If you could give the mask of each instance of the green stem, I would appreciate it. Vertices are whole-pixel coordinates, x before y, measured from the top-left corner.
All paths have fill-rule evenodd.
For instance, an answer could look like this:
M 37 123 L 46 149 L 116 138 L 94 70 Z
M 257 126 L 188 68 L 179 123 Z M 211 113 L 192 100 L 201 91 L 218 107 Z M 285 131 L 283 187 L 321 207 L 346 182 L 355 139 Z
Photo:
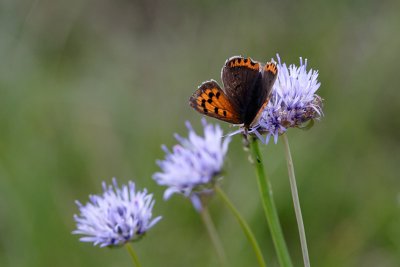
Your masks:
M 287 164 L 290 183 L 295 212 L 299 232 L 304 264 L 305 267 L 310 267 L 310 262 L 309 258 L 307 245 L 305 231 L 302 216 L 299 198 L 297 188 L 294 167 L 291 155 L 288 139 L 286 134 L 282 135 L 285 148 L 285 152 Z
M 256 255 L 256 257 L 260 267 L 266 267 L 266 263 L 265 262 L 260 248 L 255 237 L 250 228 L 239 212 L 232 203 L 224 192 L 218 187 L 216 187 L 216 191 L 231 211 L 240 225 L 242 229 L 253 249 Z
M 252 163 L 255 165 L 256 169 L 257 179 L 263 206 L 264 210 L 268 223 L 273 241 L 277 254 L 279 263 L 281 267 L 293 267 L 291 260 L 286 244 L 280 224 L 278 214 L 275 205 L 273 197 L 273 193 L 271 185 L 269 180 L 265 173 L 264 166 L 262 160 L 261 154 L 259 149 L 257 139 L 250 140 L 250 148 L 253 161 Z
M 138 257 L 134 250 L 132 245 L 130 244 L 132 243 L 126 243 L 125 247 L 126 247 L 131 257 L 134 264 L 134 266 L 139 267 L 141 267 L 141 265 L 139 261 Z
M 217 254 L 220 264 L 220 266 L 227 266 L 227 262 L 224 250 L 220 239 L 217 232 L 214 224 L 212 220 L 209 212 L 207 207 L 203 207 L 203 208 L 200 212 L 201 217 L 205 225 L 209 235 Z

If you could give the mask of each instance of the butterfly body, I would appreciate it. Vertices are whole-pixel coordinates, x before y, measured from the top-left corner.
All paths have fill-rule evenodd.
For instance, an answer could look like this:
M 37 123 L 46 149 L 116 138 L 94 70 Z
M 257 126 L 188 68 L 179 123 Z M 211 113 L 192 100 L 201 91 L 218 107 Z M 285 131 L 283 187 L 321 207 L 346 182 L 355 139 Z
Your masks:
M 277 76 L 277 68 L 275 63 L 271 62 L 264 65 L 249 58 L 239 56 L 228 58 L 223 67 L 221 73 L 221 78 L 224 86 L 221 88 L 216 81 L 212 80 L 202 83 L 189 100 L 190 104 L 194 109 L 203 114 L 224 121 L 235 124 L 241 124 L 247 129 L 251 127 L 267 103 L 273 85 Z

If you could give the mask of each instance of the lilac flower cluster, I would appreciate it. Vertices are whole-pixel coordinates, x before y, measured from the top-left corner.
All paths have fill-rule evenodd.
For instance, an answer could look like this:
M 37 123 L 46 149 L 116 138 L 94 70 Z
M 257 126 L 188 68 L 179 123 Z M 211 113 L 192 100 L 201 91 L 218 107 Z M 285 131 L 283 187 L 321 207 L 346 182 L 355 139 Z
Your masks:
M 153 178 L 159 185 L 168 186 L 164 194 L 164 199 L 168 199 L 172 194 L 177 193 L 183 194 L 186 197 L 190 198 L 194 206 L 197 210 L 201 210 L 202 205 L 201 200 L 202 195 L 213 192 L 213 187 L 222 169 L 225 155 L 226 155 L 230 138 L 223 139 L 223 133 L 219 125 L 208 124 L 204 118 L 202 122 L 204 129 L 204 137 L 197 135 L 188 121 L 186 125 L 189 131 L 189 135 L 187 139 L 175 134 L 175 138 L 180 142 L 172 148 L 171 152 L 163 145 L 166 156 L 164 160 L 156 161 L 162 172 L 158 172 L 153 175 Z
M 307 72 L 307 58 L 304 62 L 300 57 L 300 66 L 298 67 L 292 64 L 288 68 L 285 63 L 282 64 L 279 55 L 277 55 L 278 61 L 278 76 L 273 88 L 271 99 L 261 116 L 258 122 L 250 132 L 256 134 L 263 142 L 268 143 L 271 136 L 275 137 L 273 142 L 277 143 L 278 136 L 283 133 L 289 128 L 294 127 L 301 127 L 310 120 L 317 119 L 322 115 L 322 98 L 315 94 L 321 85 L 318 81 L 318 71 L 311 69 Z M 262 137 L 261 133 L 266 133 L 266 138 Z
M 74 234 L 80 234 L 84 236 L 79 239 L 83 242 L 91 242 L 101 247 L 122 245 L 130 241 L 136 240 L 143 236 L 146 232 L 160 220 L 161 216 L 152 219 L 152 210 L 154 203 L 151 194 L 147 194 L 147 190 L 139 191 L 135 192 L 135 184 L 132 182 L 119 188 L 114 177 L 113 184 L 108 186 L 103 182 L 103 196 L 93 195 L 89 196 L 90 202 L 83 206 L 79 201 L 76 201 L 80 211 L 80 215 L 73 215 L 77 225 L 77 230 L 73 231 Z
M 160 216 L 152 219 L 152 210 L 154 203 L 153 196 L 145 190 L 135 192 L 135 183 L 129 182 L 128 186 L 124 185 L 120 188 L 114 178 L 113 185 L 107 186 L 103 181 L 103 195 L 90 195 L 88 204 L 84 205 L 76 201 L 81 215 L 73 215 L 78 228 L 72 233 L 83 235 L 79 240 L 83 242 L 91 242 L 101 247 L 122 245 L 140 238 L 162 218 Z M 223 139 L 223 133 L 219 125 L 207 124 L 203 118 L 204 137 L 196 134 L 189 122 L 185 123 L 190 133 L 187 139 L 178 135 L 174 137 L 180 142 L 173 147 L 172 153 L 164 145 L 163 149 L 167 154 L 165 159 L 157 162 L 163 172 L 154 173 L 153 178 L 157 183 L 168 187 L 164 194 L 164 198 L 168 199 L 173 193 L 179 193 L 191 199 L 194 206 L 198 211 L 202 209 L 202 197 L 213 192 L 213 188 L 222 170 L 224 159 L 228 149 L 230 137 Z

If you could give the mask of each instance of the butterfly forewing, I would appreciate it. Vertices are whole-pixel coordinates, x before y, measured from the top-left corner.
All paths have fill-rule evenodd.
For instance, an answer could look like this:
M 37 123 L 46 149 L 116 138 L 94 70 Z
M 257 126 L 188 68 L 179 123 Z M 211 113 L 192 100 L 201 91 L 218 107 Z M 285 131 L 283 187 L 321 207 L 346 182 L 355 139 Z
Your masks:
M 190 98 L 190 104 L 193 108 L 199 112 L 204 114 L 230 123 L 237 124 L 242 123 L 240 119 L 239 114 L 235 109 L 235 108 L 227 97 L 227 96 L 217 83 L 213 80 L 202 83 L 199 87 Z
M 260 71 L 260 63 L 254 61 L 250 58 L 245 58 L 238 55 L 227 60 L 222 70 L 222 79 L 224 86 L 224 90 L 227 96 L 230 101 L 240 113 L 240 120 L 246 127 L 250 125 L 262 104 L 265 99 L 263 95 L 261 83 L 262 83 L 262 75 Z
M 276 64 L 273 62 L 269 62 L 263 67 L 262 76 L 262 84 L 261 88 L 262 88 L 261 94 L 259 98 L 261 102 L 261 106 L 259 109 L 250 125 L 251 126 L 257 122 L 262 113 L 262 112 L 266 107 L 269 101 L 273 86 L 276 79 L 278 70 Z
M 267 96 L 269 96 L 272 90 L 272 88 L 277 77 L 278 70 L 276 64 L 273 62 L 269 62 L 263 67 L 262 78 L 262 82 L 265 93 L 266 91 Z

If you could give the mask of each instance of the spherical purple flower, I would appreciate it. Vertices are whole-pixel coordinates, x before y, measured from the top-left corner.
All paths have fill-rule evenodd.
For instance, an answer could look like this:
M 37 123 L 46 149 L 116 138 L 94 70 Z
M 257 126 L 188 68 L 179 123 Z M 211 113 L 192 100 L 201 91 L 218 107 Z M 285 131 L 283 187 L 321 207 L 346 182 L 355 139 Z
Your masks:
M 76 201 L 80 211 L 80 215 L 73 215 L 77 225 L 77 230 L 73 231 L 73 234 L 80 234 L 84 236 L 79 239 L 83 242 L 91 242 L 101 247 L 122 245 L 130 241 L 138 240 L 141 237 L 162 218 L 160 216 L 152 220 L 152 209 L 154 205 L 154 201 L 151 194 L 147 194 L 147 190 L 139 191 L 135 192 L 135 184 L 130 181 L 128 186 L 124 185 L 119 189 L 115 177 L 112 185 L 107 186 L 104 181 L 102 185 L 104 191 L 102 196 L 94 195 L 89 196 L 90 201 L 86 205 L 82 205 L 79 201 Z
M 315 93 L 319 89 L 320 85 L 317 79 L 318 77 L 318 71 L 311 69 L 307 72 L 307 58 L 304 62 L 300 57 L 300 66 L 298 67 L 292 64 L 288 68 L 285 63 L 282 64 L 279 55 L 277 55 L 278 61 L 278 76 L 273 88 L 270 101 L 264 110 L 257 124 L 251 129 L 250 133 L 256 134 L 263 142 L 268 143 L 271 136 L 275 137 L 273 142 L 277 143 L 278 136 L 286 131 L 289 127 L 301 127 L 311 120 L 317 119 L 322 116 L 322 98 Z M 266 138 L 262 137 L 261 133 L 266 133 Z
M 164 194 L 164 199 L 168 199 L 172 194 L 177 193 L 183 194 L 186 197 L 190 198 L 194 206 L 198 210 L 202 209 L 201 197 L 212 192 L 217 179 L 222 170 L 224 159 L 228 149 L 230 138 L 223 138 L 223 133 L 219 125 L 208 124 L 204 118 L 202 122 L 204 129 L 204 137 L 197 135 L 189 122 L 185 123 L 190 133 L 187 139 L 176 134 L 175 137 L 179 143 L 172 148 L 172 152 L 163 146 L 166 156 L 164 160 L 156 161 L 162 171 L 154 174 L 153 178 L 159 185 L 168 186 Z

